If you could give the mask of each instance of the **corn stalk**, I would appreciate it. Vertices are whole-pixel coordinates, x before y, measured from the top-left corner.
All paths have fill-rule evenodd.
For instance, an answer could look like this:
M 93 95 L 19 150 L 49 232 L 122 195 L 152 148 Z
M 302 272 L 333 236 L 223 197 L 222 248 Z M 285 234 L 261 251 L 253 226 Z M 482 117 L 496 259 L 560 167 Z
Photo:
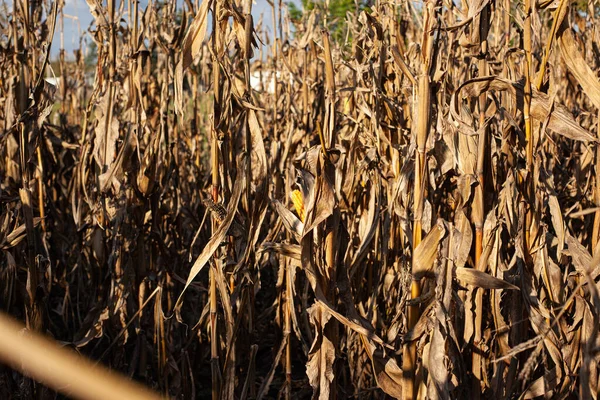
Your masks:
M 424 203 L 426 191 L 426 144 L 430 127 L 431 109 L 431 69 L 434 57 L 436 39 L 434 30 L 435 20 L 435 9 L 439 2 L 427 1 L 423 9 L 423 31 L 421 49 L 421 69 L 418 81 L 418 90 L 417 94 L 418 100 L 416 122 L 416 127 L 414 133 L 416 137 L 417 148 L 415 160 L 415 174 L 413 208 L 414 219 L 413 236 L 413 268 L 418 260 L 414 260 L 415 250 L 422 241 L 422 223 Z M 415 398 L 418 385 L 415 380 L 416 364 L 416 342 L 411 342 L 403 346 L 403 385 L 404 399 L 409 400 Z M 407 328 L 410 330 L 414 328 L 420 318 L 420 307 L 417 303 L 408 307 L 408 323 Z M 419 280 L 413 278 L 411 284 L 411 299 L 417 299 L 421 294 L 421 284 Z
M 487 93 L 483 93 L 478 97 L 479 115 L 479 129 L 477 163 L 477 176 L 478 184 L 475 189 L 473 204 L 472 218 L 475 229 L 475 267 L 480 270 L 484 268 L 480 263 L 483 246 L 483 226 L 485 215 L 485 183 L 484 178 L 485 168 L 487 132 L 486 125 Z M 473 387 L 473 393 L 474 399 L 480 399 L 482 378 L 483 347 L 481 343 L 482 337 L 483 305 L 483 290 L 477 290 L 475 296 L 475 308 L 474 343 L 472 357 L 472 369 L 474 378 Z M 486 6 L 476 18 L 473 27 L 474 42 L 478 41 L 480 48 L 480 58 L 478 62 L 479 76 L 488 76 L 486 59 L 488 48 L 488 42 L 487 37 L 489 29 L 489 6 Z
M 525 16 L 524 23 L 524 29 L 523 46 L 525 54 L 524 75 L 525 76 L 523 109 L 525 128 L 526 150 L 526 158 L 527 178 L 524 184 L 526 196 L 531 208 L 533 205 L 533 196 L 534 192 L 533 181 L 533 122 L 531 116 L 532 86 L 531 75 L 532 67 L 532 40 L 531 21 L 532 9 L 531 0 L 524 0 L 524 7 Z M 525 228 L 525 248 L 528 253 L 531 244 L 531 240 L 530 236 L 533 217 L 531 210 L 529 208 L 526 215 Z
M 211 154 L 212 176 L 212 197 L 214 204 L 219 202 L 220 183 L 219 172 L 219 145 L 218 141 L 220 133 L 221 112 L 222 108 L 221 71 L 219 56 L 222 52 L 222 38 L 221 23 L 219 19 L 221 8 L 221 0 L 213 0 L 212 7 L 212 19 L 213 33 L 211 38 L 212 54 L 213 92 L 213 122 L 211 134 Z M 218 310 L 217 297 L 217 278 L 216 265 L 212 264 L 210 270 L 210 274 L 209 278 L 210 282 L 209 292 L 210 312 L 210 334 L 211 356 L 211 368 L 212 384 L 211 391 L 213 400 L 219 400 L 221 393 L 221 373 L 219 359 L 219 337 L 217 329 Z M 217 222 L 213 218 L 212 225 L 213 234 L 217 228 Z
M 335 80 L 335 74 L 329 33 L 324 31 L 322 37 L 323 41 L 325 64 L 325 104 L 324 125 L 322 141 L 324 156 L 326 160 L 324 173 L 327 180 L 333 185 L 335 185 L 336 174 L 335 167 L 332 163 L 329 152 L 335 147 L 337 140 L 337 136 L 335 112 L 336 95 Z M 335 207 L 332 215 L 327 220 L 325 224 L 324 236 L 325 240 L 325 260 L 326 276 L 330 277 L 335 280 L 337 272 L 338 230 L 340 219 L 339 208 Z M 331 340 L 334 348 L 338 348 L 339 336 L 339 326 L 335 320 L 329 322 L 325 328 L 325 333 Z M 335 286 L 326 281 L 324 289 L 326 295 L 331 304 L 335 304 L 336 300 Z M 337 381 L 335 377 L 331 385 L 330 399 L 337 399 Z M 335 362 L 333 367 L 335 372 Z

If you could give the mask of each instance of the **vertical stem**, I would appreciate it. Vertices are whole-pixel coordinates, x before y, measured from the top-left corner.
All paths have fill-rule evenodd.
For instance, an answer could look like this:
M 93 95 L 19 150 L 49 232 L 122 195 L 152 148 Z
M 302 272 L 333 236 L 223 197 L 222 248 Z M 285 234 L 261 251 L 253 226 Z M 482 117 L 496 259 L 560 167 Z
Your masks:
M 286 341 L 285 367 L 286 373 L 286 381 L 284 394 L 286 400 L 290 400 L 291 396 L 292 373 L 291 352 L 292 351 L 291 346 L 291 296 L 293 295 L 292 284 L 293 286 L 291 268 L 295 268 L 289 264 L 288 260 L 285 261 L 286 274 L 285 278 L 286 282 L 286 289 L 284 315 L 284 337 Z
M 524 113 L 525 130 L 526 140 L 526 166 L 528 174 L 527 179 L 525 183 L 525 187 L 527 199 L 532 206 L 533 182 L 533 139 L 532 122 L 530 112 L 532 94 L 531 75 L 532 62 L 531 45 L 531 15 L 532 11 L 531 0 L 525 0 L 524 38 L 523 43 L 526 58 L 525 67 L 525 72 L 524 105 L 523 103 Z M 527 253 L 529 252 L 530 240 L 530 228 L 532 221 L 532 215 L 531 208 L 528 208 L 526 215 L 525 234 L 525 249 Z
M 139 49 L 137 47 L 138 45 L 138 22 L 139 16 L 138 18 L 139 10 L 139 0 L 133 0 L 134 7 L 133 16 L 133 27 L 132 46 L 132 51 L 135 52 Z
M 278 114 L 277 110 L 278 104 L 277 72 L 278 68 L 278 47 L 277 43 L 278 39 L 277 32 L 277 27 L 276 12 L 275 1 L 273 0 L 271 3 L 272 9 L 273 29 L 274 35 L 272 52 L 273 50 L 272 65 L 272 69 L 271 74 L 267 74 L 267 87 L 271 87 L 271 80 L 273 83 L 273 91 L 274 97 L 272 113 L 273 123 L 273 136 L 278 138 Z M 263 81 L 263 91 L 265 85 Z
M 217 19 L 220 12 L 220 0 L 213 1 L 212 23 L 213 29 L 212 41 L 213 87 L 214 92 L 213 109 L 213 123 L 211 139 L 212 185 L 212 195 L 214 203 L 218 203 L 219 197 L 219 150 L 218 143 L 219 127 L 221 115 L 221 90 L 219 56 L 221 48 L 220 27 L 220 21 Z M 212 383 L 212 400 L 218 400 L 220 397 L 220 371 L 218 349 L 217 316 L 217 290 L 216 285 L 217 273 L 212 262 L 209 274 L 210 284 L 209 290 L 210 312 L 211 369 Z M 216 222 L 213 218 L 212 225 L 212 232 L 216 230 Z
M 336 146 L 335 109 L 336 96 L 335 79 L 335 73 L 329 35 L 328 31 L 323 31 L 323 41 L 325 64 L 325 103 L 324 128 L 322 140 L 322 145 L 325 151 L 324 157 L 325 161 L 325 177 L 335 188 L 335 167 L 329 159 L 328 151 Z M 339 208 L 335 207 L 332 215 L 327 220 L 325 224 L 325 264 L 327 271 L 327 275 L 331 278 L 332 282 L 326 286 L 325 290 L 329 301 L 334 305 L 336 301 L 335 284 L 337 273 L 336 262 L 337 264 L 337 239 L 340 216 Z M 332 342 L 334 348 L 338 348 L 338 331 L 339 327 L 336 321 L 332 319 L 326 324 L 324 334 L 327 335 Z M 337 399 L 337 379 L 334 378 L 331 384 L 330 393 L 330 399 Z M 334 361 L 333 370 L 336 371 Z
M 294 267 L 287 258 L 283 258 L 285 263 L 286 272 L 285 277 L 285 298 L 286 302 L 284 310 L 284 335 L 287 339 L 286 346 L 285 362 L 286 374 L 286 386 L 284 394 L 286 400 L 291 400 L 292 369 L 292 363 L 291 332 L 292 328 L 291 323 L 291 313 L 294 312 L 292 306 L 293 286 L 294 284 L 292 271 Z M 287 198 L 289 198 L 290 179 L 291 173 L 288 169 L 285 174 L 286 184 L 284 190 Z M 305 221 L 303 212 L 299 212 L 298 214 L 302 224 Z M 286 237 L 288 241 L 292 238 L 290 232 L 286 232 Z M 302 206 L 304 206 L 304 199 L 302 199 Z
M 424 203 L 424 196 L 426 188 L 426 143 L 430 125 L 431 109 L 431 98 L 430 77 L 434 46 L 434 14 L 435 2 L 430 0 L 424 5 L 423 14 L 423 30 L 421 64 L 422 68 L 418 84 L 418 112 L 415 131 L 417 146 L 415 165 L 415 180 L 413 210 L 414 216 L 413 241 L 413 255 L 412 266 L 416 265 L 415 250 L 422 241 L 422 222 Z M 403 346 L 403 385 L 404 399 L 410 400 L 416 397 L 416 384 L 415 380 L 416 364 L 416 343 L 413 341 Z M 413 329 L 420 317 L 420 305 L 410 305 L 408 311 L 408 330 Z M 413 278 L 411 285 L 411 298 L 416 300 L 421 294 L 421 282 Z
M 283 33 L 282 14 L 282 0 L 279 0 L 278 5 L 278 18 L 277 25 L 276 25 L 275 24 L 273 28 L 275 33 L 275 27 L 277 26 L 278 27 L 279 37 L 280 40 L 283 40 Z
M 307 80 L 308 78 L 308 48 L 305 48 L 302 54 L 302 61 L 303 65 L 302 72 L 303 76 L 302 77 L 303 81 L 302 84 L 302 110 L 303 114 L 302 120 L 302 124 L 305 131 L 308 132 L 309 130 L 308 123 L 309 125 L 309 118 L 310 112 L 308 107 L 309 99 L 309 88 Z
M 250 61 L 252 49 L 251 47 L 252 35 L 252 0 L 247 0 L 245 4 L 245 39 L 244 58 L 245 80 L 247 93 L 246 94 L 248 101 L 251 97 L 250 74 Z M 252 166 L 251 162 L 252 142 L 251 133 L 248 118 L 248 113 L 246 113 L 245 124 L 246 125 L 245 132 L 246 173 L 246 209 L 249 216 L 251 213 L 251 192 L 252 174 L 251 176 Z
M 246 0 L 244 5 L 245 23 L 245 37 L 244 62 L 246 90 L 247 101 L 252 102 L 252 91 L 250 83 L 250 60 L 252 56 L 252 40 L 253 30 L 252 7 L 252 0 Z M 247 215 L 252 219 L 254 207 L 252 207 L 251 189 L 252 183 L 252 135 L 249 120 L 249 114 L 247 110 L 245 117 L 245 144 L 246 166 L 246 195 L 245 195 Z M 250 284 L 243 289 L 247 292 L 248 300 L 248 308 L 246 318 L 247 316 L 249 344 L 254 346 L 254 314 L 255 306 L 254 285 Z M 252 381 L 250 393 L 254 396 L 255 386 Z M 247 268 L 250 269 L 252 265 L 249 261 Z M 250 369 L 254 370 L 254 365 L 250 365 Z
M 485 216 L 484 182 L 485 154 L 486 137 L 485 120 L 485 114 L 487 106 L 487 97 L 486 93 L 482 93 L 478 98 L 479 116 L 479 130 L 477 164 L 477 174 L 478 184 L 475 189 L 472 216 L 475 229 L 475 267 L 478 268 L 482 252 L 483 232 L 483 224 Z M 482 335 L 481 329 L 483 318 L 483 291 L 476 288 L 475 295 L 475 312 L 474 335 L 474 345 L 472 355 L 473 389 L 473 399 L 479 399 L 481 395 L 482 369 L 482 358 L 483 350 L 481 345 Z M 488 43 L 487 38 L 489 26 L 489 8 L 485 7 L 477 18 L 473 29 L 477 29 L 476 34 L 480 44 L 480 58 L 478 64 L 479 72 L 479 76 L 487 76 L 487 64 L 486 59 Z
M 600 167 L 598 166 L 600 162 L 600 146 L 596 146 L 596 181 L 594 197 L 594 202 L 598 208 L 600 205 Z M 595 212 L 593 227 L 592 238 L 592 253 L 594 257 L 596 254 L 596 249 L 599 238 L 600 230 L 600 211 Z M 597 133 L 600 138 L 600 109 L 597 115 Z
M 38 190 L 39 214 L 41 219 L 40 223 L 42 228 L 42 232 L 46 232 L 45 212 L 44 205 L 45 204 L 44 197 L 44 193 L 43 174 L 44 170 L 43 167 L 43 163 L 41 151 L 41 147 L 39 145 L 36 150 L 37 154 L 38 164 L 37 170 Z
M 217 317 L 217 302 L 216 283 L 217 273 L 214 271 L 216 267 L 211 263 L 210 274 L 210 285 L 209 289 L 210 303 L 210 319 L 211 353 L 211 368 L 212 386 L 211 391 L 213 400 L 218 400 L 220 397 L 220 371 L 218 351 Z
M 65 97 L 67 92 L 66 88 L 67 86 L 66 76 L 67 76 L 65 65 L 64 33 L 64 10 L 61 6 L 60 11 L 60 50 L 59 55 L 60 77 L 63 79 L 60 85 L 61 99 L 61 118 L 65 118 L 66 122 L 66 108 L 67 102 Z

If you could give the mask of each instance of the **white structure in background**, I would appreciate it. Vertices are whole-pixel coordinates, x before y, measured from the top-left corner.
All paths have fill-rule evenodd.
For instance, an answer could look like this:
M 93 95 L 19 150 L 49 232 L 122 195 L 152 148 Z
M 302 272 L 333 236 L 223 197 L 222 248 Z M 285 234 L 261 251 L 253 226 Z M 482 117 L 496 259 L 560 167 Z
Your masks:
M 276 78 L 279 83 L 286 83 L 293 84 L 293 78 L 288 74 L 288 82 L 281 82 L 282 76 L 281 70 L 274 72 L 271 70 L 257 70 L 252 72 L 250 78 L 250 85 L 253 90 L 260 92 L 265 92 L 269 94 L 274 94 L 275 90 L 275 82 Z
M 61 81 L 60 77 L 48 77 L 43 79 L 50 84 L 56 87 L 59 87 L 61 82 Z

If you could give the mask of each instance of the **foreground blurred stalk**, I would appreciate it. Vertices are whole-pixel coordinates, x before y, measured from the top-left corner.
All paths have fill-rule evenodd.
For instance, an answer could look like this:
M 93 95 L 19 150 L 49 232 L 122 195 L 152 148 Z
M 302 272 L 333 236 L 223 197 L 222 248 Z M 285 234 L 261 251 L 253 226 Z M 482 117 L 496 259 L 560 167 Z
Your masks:
M 0 361 L 10 365 L 21 372 L 68 396 L 84 399 L 114 399 L 143 400 L 159 399 L 160 397 L 142 386 L 107 369 L 94 364 L 85 358 L 58 345 L 54 342 L 29 330 L 4 314 L 0 312 Z

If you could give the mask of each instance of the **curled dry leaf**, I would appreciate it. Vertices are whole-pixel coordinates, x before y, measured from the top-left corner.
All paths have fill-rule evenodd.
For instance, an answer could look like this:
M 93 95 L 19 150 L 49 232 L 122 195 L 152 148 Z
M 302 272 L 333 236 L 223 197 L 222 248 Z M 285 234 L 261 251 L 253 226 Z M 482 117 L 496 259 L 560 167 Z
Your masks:
M 320 400 L 328 400 L 331 389 L 331 384 L 334 378 L 333 364 L 335 360 L 335 348 L 331 340 L 326 333 L 325 327 L 332 315 L 317 302 L 308 311 L 311 323 L 315 328 L 315 338 L 309 352 L 306 370 L 307 375 L 314 392 L 314 397 Z
M 593 280 L 600 274 L 600 252 L 597 253 L 595 257 L 592 257 L 586 248 L 575 238 L 570 234 L 566 233 L 566 238 L 567 250 L 565 251 L 571 258 L 576 270 L 582 274 L 589 274 Z
M 548 201 L 549 205 L 552 223 L 558 240 L 557 255 L 560 259 L 565 242 L 565 230 L 563 218 L 563 214 L 561 210 L 560 205 L 557 198 L 553 195 L 549 195 Z
M 563 21 L 558 33 L 559 37 L 558 41 L 561 55 L 569 70 L 577 80 L 584 93 L 587 95 L 596 108 L 600 109 L 600 82 L 596 74 L 590 67 L 576 45 L 573 33 L 567 23 Z
M 466 264 L 470 251 L 473 240 L 473 235 L 470 222 L 466 216 L 462 207 L 456 211 L 454 224 L 452 226 L 453 231 L 452 240 L 450 244 L 453 248 L 453 257 L 454 265 L 458 268 L 462 268 Z
M 376 184 L 372 185 L 369 199 L 368 208 L 366 214 L 364 211 L 361 220 L 364 220 L 369 230 L 361 238 L 361 242 L 357 251 L 355 252 L 348 269 L 350 277 L 352 276 L 366 255 L 372 240 L 373 240 L 378 225 L 376 223 L 379 217 L 380 210 L 378 206 L 381 187 L 380 188 L 381 182 L 377 180 Z
M 99 102 L 96 115 L 96 118 L 98 122 L 95 131 L 94 150 L 93 154 L 96 161 L 99 166 L 102 174 L 109 170 L 114 160 L 116 154 L 117 142 L 119 135 L 119 122 L 111 109 L 114 105 L 113 101 L 108 90 Z
M 439 220 L 415 250 L 415 253 L 413 257 L 413 272 L 415 279 L 419 279 L 428 273 L 429 273 L 433 266 L 438 253 L 438 245 L 446 233 L 446 229 L 443 221 Z
M 455 92 L 451 99 L 450 110 L 451 121 L 461 132 L 473 135 L 477 134 L 470 125 L 463 120 L 460 109 L 464 97 L 476 97 L 489 91 L 501 91 L 510 94 L 517 104 L 522 104 L 524 96 L 522 84 L 494 76 L 489 76 L 469 80 L 461 85 Z M 548 95 L 534 90 L 531 102 L 531 115 L 535 121 L 540 123 L 548 119 L 548 129 L 568 138 L 585 142 L 598 142 L 597 138 L 588 131 L 582 128 L 574 119 L 571 113 L 562 105 L 554 104 Z
M 262 248 L 266 251 L 273 251 L 283 256 L 291 258 L 300 262 L 301 258 L 301 249 L 299 245 L 278 243 L 267 242 L 262 244 Z
M 209 241 L 195 261 L 190 271 L 184 287 L 176 303 L 178 305 L 181 303 L 184 293 L 198 274 L 206 264 L 210 258 L 223 241 L 235 217 L 241 196 L 245 187 L 245 176 L 239 168 L 236 181 L 233 190 L 231 198 L 227 208 L 227 214 Z
M 308 199 L 305 203 L 306 205 L 305 211 L 306 215 L 306 219 L 302 236 L 305 236 L 326 219 L 333 214 L 335 203 L 335 195 L 332 185 L 324 174 L 319 174 L 315 180 L 314 188 Z
M 379 349 L 364 335 L 359 335 L 364 348 L 371 361 L 375 375 L 375 378 L 378 385 L 386 394 L 395 398 L 402 398 L 402 371 L 394 359 L 388 354 L 387 355 Z
M 471 268 L 456 268 L 455 273 L 456 273 L 456 277 L 461 283 L 485 289 L 505 289 L 520 290 L 517 286 L 488 274 Z
M 19 226 L 3 238 L 2 242 L 0 242 L 0 249 L 6 250 L 15 246 L 19 244 L 26 236 L 26 225 L 24 224 Z M 41 221 L 41 218 L 35 217 L 33 220 L 33 226 L 37 227 Z
M 208 11 L 212 0 L 203 0 L 199 10 L 196 15 L 182 43 L 181 48 L 180 59 L 176 67 L 175 76 L 175 109 L 178 114 L 183 115 L 183 74 L 199 53 L 205 38 L 208 22 Z
M 284 225 L 289 232 L 294 235 L 294 236 L 299 243 L 302 238 L 302 234 L 304 230 L 304 225 L 297 216 L 293 214 L 293 212 L 286 208 L 281 202 L 277 200 L 273 200 L 272 204 L 273 204 L 276 211 L 280 217 Z

